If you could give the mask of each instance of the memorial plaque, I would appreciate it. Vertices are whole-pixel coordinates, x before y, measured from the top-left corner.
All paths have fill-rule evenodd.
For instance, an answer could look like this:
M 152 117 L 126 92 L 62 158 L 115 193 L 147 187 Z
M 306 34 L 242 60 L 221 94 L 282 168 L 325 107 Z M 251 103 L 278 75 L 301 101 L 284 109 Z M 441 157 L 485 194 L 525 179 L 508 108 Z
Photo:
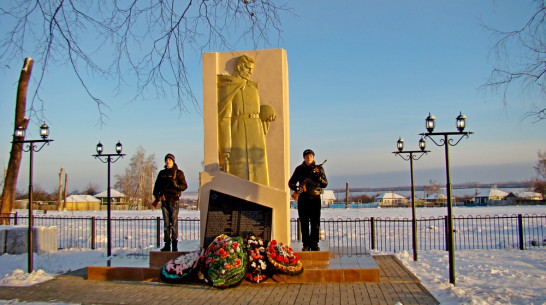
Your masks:
M 230 236 L 240 236 L 245 237 L 248 233 L 252 233 L 256 236 L 261 238 L 265 241 L 271 240 L 272 209 L 246 200 L 228 195 L 211 189 L 210 193 L 209 204 L 205 234 L 204 246 L 207 247 L 218 235 L 223 234 Z

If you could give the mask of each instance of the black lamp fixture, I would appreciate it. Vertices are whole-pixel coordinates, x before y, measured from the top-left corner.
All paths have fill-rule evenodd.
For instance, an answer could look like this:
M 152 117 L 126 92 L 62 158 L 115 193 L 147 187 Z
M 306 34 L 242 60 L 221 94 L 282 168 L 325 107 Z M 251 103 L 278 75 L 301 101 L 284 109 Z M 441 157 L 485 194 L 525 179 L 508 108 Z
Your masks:
M 410 170 L 411 192 L 412 216 L 412 231 L 413 253 L 413 257 L 414 261 L 417 261 L 417 251 L 418 247 L 417 240 L 417 224 L 415 204 L 415 191 L 414 184 L 413 165 L 413 161 L 419 160 L 422 156 L 428 153 L 430 151 L 425 150 L 426 146 L 426 142 L 422 136 L 419 142 L 419 146 L 420 150 L 412 150 L 404 151 L 404 141 L 400 136 L 396 143 L 398 151 L 392 152 L 396 155 L 407 161 L 410 161 Z
M 46 140 L 49 135 L 49 127 L 44 122 L 40 128 L 40 135 L 44 141 L 45 140 Z
M 99 142 L 96 146 L 96 151 L 98 155 L 102 155 L 103 149 L 103 145 L 99 140 Z
M 454 253 L 455 249 L 455 244 L 453 232 L 452 194 L 451 189 L 449 157 L 449 146 L 455 146 L 464 138 L 474 133 L 464 131 L 466 126 L 466 116 L 461 113 L 456 118 L 456 124 L 457 132 L 434 132 L 435 122 L 435 117 L 429 113 L 428 117 L 426 119 L 426 128 L 428 132 L 419 134 L 422 136 L 431 139 L 434 144 L 438 146 L 444 146 L 445 150 L 446 178 L 447 208 L 447 217 L 448 221 L 447 226 L 447 246 L 449 253 L 449 275 L 451 284 L 455 285 L 455 257 Z M 457 141 L 452 141 L 449 137 L 450 136 L 460 137 Z M 437 143 L 433 137 L 436 136 L 440 136 L 442 137 Z
M 14 132 L 14 138 L 12 143 L 17 144 L 21 144 L 20 146 L 22 151 L 30 153 L 29 160 L 30 161 L 29 172 L 28 208 L 29 212 L 28 231 L 28 272 L 33 273 L 33 254 L 34 248 L 33 227 L 34 223 L 33 212 L 33 156 L 34 152 L 39 152 L 46 145 L 53 141 L 52 139 L 48 139 L 49 133 L 49 128 L 44 122 L 40 128 L 40 133 L 41 139 L 33 140 L 25 140 L 26 130 L 22 126 L 18 126 Z M 41 143 L 41 145 L 37 145 L 37 143 Z M 25 148 L 23 144 L 27 144 Z
M 119 140 L 115 146 L 116 154 L 103 154 L 103 145 L 100 141 L 96 146 L 96 150 L 97 154 L 93 155 L 94 157 L 99 159 L 102 163 L 107 163 L 107 257 L 108 255 L 107 265 L 110 266 L 111 264 L 110 260 L 111 258 L 111 196 L 111 192 L 110 171 L 111 163 L 114 163 L 124 156 L 126 155 L 122 153 L 122 145 Z
M 466 126 L 466 116 L 464 115 L 460 112 L 459 116 L 457 116 L 456 121 L 456 125 L 457 129 L 459 132 L 463 132 Z
M 419 149 L 420 147 L 421 151 L 424 151 L 426 147 L 426 139 L 425 141 L 424 137 L 421 137 L 419 141 Z
M 400 137 L 397 141 L 397 144 L 396 145 L 399 152 L 401 152 L 403 150 L 404 146 L 404 140 L 401 138 Z
M 426 119 L 426 128 L 429 133 L 432 133 L 435 127 L 435 119 L 436 119 L 434 115 L 432 115 L 429 113 L 428 117 Z
M 14 135 L 14 137 L 16 140 L 17 141 L 23 140 L 25 136 L 25 129 L 21 126 L 20 126 L 15 130 Z
M 115 149 L 118 155 L 121 154 L 122 150 L 122 145 L 119 140 L 117 144 L 116 143 L 116 147 Z

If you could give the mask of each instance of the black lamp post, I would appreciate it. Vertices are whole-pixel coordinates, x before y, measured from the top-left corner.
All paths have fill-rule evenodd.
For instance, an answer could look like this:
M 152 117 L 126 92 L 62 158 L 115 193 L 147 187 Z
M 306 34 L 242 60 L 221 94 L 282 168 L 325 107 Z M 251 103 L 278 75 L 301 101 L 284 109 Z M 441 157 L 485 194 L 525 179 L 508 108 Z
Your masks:
M 44 123 L 40 128 L 40 135 L 42 139 L 38 140 L 25 140 L 25 129 L 21 126 L 18 127 L 14 134 L 14 139 L 12 143 L 21 143 L 21 149 L 26 152 L 30 152 L 29 181 L 29 187 L 28 192 L 29 196 L 28 203 L 29 216 L 28 231 L 28 273 L 32 273 L 33 269 L 33 206 L 33 153 L 38 152 L 47 144 L 53 141 L 52 139 L 47 139 L 49 135 L 49 127 Z M 23 143 L 27 143 L 26 149 L 23 147 Z
M 399 156 L 403 159 L 410 162 L 411 191 L 412 215 L 412 231 L 413 253 L 413 260 L 417 261 L 418 258 L 417 253 L 418 246 L 417 239 L 417 222 L 416 218 L 415 195 L 414 181 L 413 168 L 413 160 L 419 160 L 423 155 L 428 153 L 429 151 L 425 149 L 426 145 L 426 141 L 422 137 L 419 141 L 419 146 L 420 150 L 414 150 L 404 151 L 404 140 L 400 138 L 397 142 L 397 147 L 398 151 L 393 152 L 394 154 Z
M 429 113 L 429 115 L 426 119 L 426 125 L 427 133 L 421 133 L 422 136 L 427 137 L 433 141 L 436 146 L 444 146 L 445 150 L 446 178 L 446 185 L 448 217 L 447 232 L 448 245 L 447 245 L 449 253 L 449 271 L 450 283 L 455 284 L 455 257 L 454 253 L 455 249 L 453 230 L 452 198 L 450 176 L 449 155 L 449 146 L 455 146 L 460 142 L 463 137 L 468 137 L 473 132 L 465 132 L 464 130 L 466 126 L 466 117 L 460 113 L 456 120 L 456 124 L 457 132 L 434 132 L 435 124 L 435 117 Z M 432 136 L 439 136 L 443 137 L 437 143 Z M 454 141 L 448 137 L 451 136 L 459 137 L 458 141 Z
M 99 159 L 102 163 L 107 163 L 107 248 L 108 266 L 110 266 L 111 246 L 111 197 L 110 168 L 110 164 L 114 163 L 124 156 L 126 155 L 122 153 L 122 145 L 119 140 L 115 147 L 116 153 L 114 154 L 103 154 L 103 145 L 99 142 L 96 146 L 96 150 L 97 154 L 93 155 L 94 157 Z

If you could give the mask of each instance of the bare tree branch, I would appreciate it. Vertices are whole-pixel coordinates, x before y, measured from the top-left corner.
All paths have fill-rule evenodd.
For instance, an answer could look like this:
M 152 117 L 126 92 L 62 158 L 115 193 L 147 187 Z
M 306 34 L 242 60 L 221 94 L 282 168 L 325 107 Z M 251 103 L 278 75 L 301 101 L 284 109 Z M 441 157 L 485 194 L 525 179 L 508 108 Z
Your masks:
M 519 29 L 511 31 L 503 31 L 484 25 L 484 28 L 493 34 L 496 41 L 492 47 L 492 51 L 497 59 L 497 63 L 493 68 L 488 80 L 479 88 L 484 89 L 490 89 L 496 93 L 501 93 L 503 103 L 507 106 L 510 88 L 519 87 L 524 95 L 532 102 L 534 110 L 527 113 L 525 117 L 531 117 L 538 121 L 545 119 L 546 105 L 546 27 L 544 23 L 546 16 L 546 3 L 542 0 L 532 0 L 536 8 L 534 13 Z
M 107 116 L 108 105 L 93 86 L 90 78 L 97 77 L 112 81 L 114 93 L 121 93 L 123 89 L 133 93 L 129 102 L 146 97 L 149 93 L 154 93 L 159 97 L 175 97 L 176 103 L 175 108 L 182 112 L 190 111 L 191 104 L 196 112 L 201 112 L 190 83 L 191 76 L 188 72 L 188 58 L 200 61 L 200 53 L 212 49 L 221 51 L 232 50 L 234 45 L 241 42 L 251 42 L 254 48 L 270 45 L 270 34 L 280 37 L 281 31 L 280 15 L 292 11 L 284 5 L 272 0 L 192 0 L 188 1 L 170 0 L 98 0 L 94 1 L 78 0 L 16 0 L 9 3 L 0 2 L 0 16 L 4 22 L 0 34 L 0 59 L 6 66 L 27 54 L 32 54 L 36 61 L 42 65 L 37 75 L 37 84 L 31 104 L 31 113 L 38 114 L 44 111 L 44 101 L 39 97 L 50 68 L 56 65 L 68 64 L 90 100 L 96 104 L 101 123 Z

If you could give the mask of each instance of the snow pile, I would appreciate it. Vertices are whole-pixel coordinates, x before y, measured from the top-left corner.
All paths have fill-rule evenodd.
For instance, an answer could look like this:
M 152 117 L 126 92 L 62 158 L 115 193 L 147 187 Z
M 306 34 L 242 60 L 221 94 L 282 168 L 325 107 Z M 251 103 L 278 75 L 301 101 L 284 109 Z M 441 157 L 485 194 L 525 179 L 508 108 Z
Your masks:
M 27 286 L 32 285 L 53 279 L 54 275 L 49 274 L 40 269 L 29 274 L 20 269 L 16 269 L 10 274 L 5 274 L 4 278 L 0 279 L 0 286 Z

